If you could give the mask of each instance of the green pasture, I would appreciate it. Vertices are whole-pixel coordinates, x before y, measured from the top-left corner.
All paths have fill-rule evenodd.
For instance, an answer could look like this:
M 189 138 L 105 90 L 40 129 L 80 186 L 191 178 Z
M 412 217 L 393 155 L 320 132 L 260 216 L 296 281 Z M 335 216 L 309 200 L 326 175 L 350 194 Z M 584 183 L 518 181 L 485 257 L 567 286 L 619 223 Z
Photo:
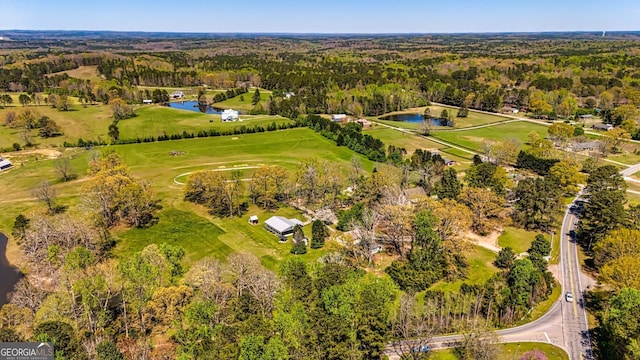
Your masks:
M 513 138 L 517 139 L 525 146 L 528 140 L 528 134 L 532 131 L 536 131 L 542 136 L 546 136 L 546 126 L 525 121 L 516 122 L 475 129 L 459 131 L 433 131 L 432 136 L 439 139 L 477 151 L 481 151 L 484 140 L 495 141 L 503 141 Z
M 535 238 L 539 233 L 509 226 L 504 228 L 503 233 L 499 236 L 498 241 L 499 246 L 503 248 L 507 247 L 511 247 L 517 255 L 518 254 L 525 252 L 529 249 L 531 244 Z M 551 241 L 550 235 L 543 234 L 548 241 Z
M 466 283 L 470 285 L 478 285 L 483 284 L 499 270 L 491 263 L 496 259 L 496 254 L 490 250 L 479 246 L 475 246 L 473 251 L 467 258 L 469 265 L 466 279 L 459 280 L 452 282 L 441 281 L 431 286 L 430 290 L 438 290 L 448 292 L 457 292 L 463 283 Z
M 232 129 L 243 126 L 250 127 L 258 125 L 265 127 L 274 122 L 278 124 L 291 122 L 291 120 L 282 117 L 265 115 L 257 116 L 243 115 L 239 116 L 241 121 L 231 122 L 222 122 L 220 115 L 202 113 L 159 106 L 144 106 L 136 109 L 136 116 L 129 119 L 121 120 L 118 125 L 120 132 L 120 137 L 125 139 L 130 138 L 176 134 L 184 131 L 196 133 L 201 130 L 215 129 L 220 131 Z
M 213 106 L 221 108 L 231 108 L 235 110 L 240 110 L 249 111 L 255 107 L 252 105 L 252 101 L 255 89 L 250 89 L 247 93 L 228 99 L 224 101 L 212 104 Z M 271 92 L 264 90 L 260 89 L 260 103 L 266 102 L 271 97 Z

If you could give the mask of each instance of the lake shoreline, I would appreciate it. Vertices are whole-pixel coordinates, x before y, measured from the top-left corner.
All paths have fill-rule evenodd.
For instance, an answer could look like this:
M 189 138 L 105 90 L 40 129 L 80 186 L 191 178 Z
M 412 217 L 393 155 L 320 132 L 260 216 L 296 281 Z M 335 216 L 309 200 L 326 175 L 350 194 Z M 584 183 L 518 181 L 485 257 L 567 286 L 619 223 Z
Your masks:
M 12 265 L 7 256 L 8 238 L 4 233 L 0 233 L 0 278 L 3 280 L 0 284 L 0 306 L 1 306 L 9 302 L 8 295 L 13 289 L 15 285 L 23 276 L 23 275 L 18 268 Z

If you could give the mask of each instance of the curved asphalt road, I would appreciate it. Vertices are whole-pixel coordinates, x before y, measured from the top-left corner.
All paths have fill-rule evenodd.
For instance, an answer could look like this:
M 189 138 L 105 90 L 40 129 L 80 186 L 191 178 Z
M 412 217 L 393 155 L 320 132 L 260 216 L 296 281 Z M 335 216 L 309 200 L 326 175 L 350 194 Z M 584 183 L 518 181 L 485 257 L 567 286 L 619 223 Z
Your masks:
M 577 217 L 567 206 L 562 224 L 560 246 L 560 259 L 559 264 L 561 271 L 561 282 L 563 293 L 559 300 L 554 303 L 548 312 L 538 319 L 525 325 L 497 331 L 501 343 L 530 342 L 542 342 L 552 344 L 563 349 L 568 353 L 571 360 L 589 360 L 593 358 L 584 297 L 585 291 L 588 286 L 593 286 L 595 282 L 581 272 L 578 256 L 577 244 L 573 235 L 577 224 Z M 434 337 L 428 344 L 434 349 L 455 347 L 462 336 L 457 335 Z M 401 354 L 397 353 L 392 345 L 388 345 L 386 352 L 390 359 L 399 359 Z M 574 302 L 567 302 L 564 295 L 568 292 L 572 292 L 574 298 Z

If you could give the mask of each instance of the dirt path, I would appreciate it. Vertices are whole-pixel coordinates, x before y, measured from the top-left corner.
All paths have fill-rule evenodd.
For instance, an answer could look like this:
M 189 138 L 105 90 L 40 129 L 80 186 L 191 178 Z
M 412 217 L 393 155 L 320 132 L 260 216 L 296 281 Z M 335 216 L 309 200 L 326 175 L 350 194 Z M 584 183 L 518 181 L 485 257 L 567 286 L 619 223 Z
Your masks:
M 471 232 L 466 234 L 466 238 L 474 241 L 477 245 L 497 253 L 502 249 L 498 244 L 498 238 L 502 232 L 494 232 L 486 236 L 481 236 Z
M 35 149 L 33 150 L 26 150 L 17 152 L 13 152 L 5 153 L 4 157 L 9 158 L 11 158 L 17 156 L 30 155 L 34 154 L 43 155 L 49 158 L 50 159 L 55 159 L 61 156 L 62 154 L 60 151 L 52 149 Z

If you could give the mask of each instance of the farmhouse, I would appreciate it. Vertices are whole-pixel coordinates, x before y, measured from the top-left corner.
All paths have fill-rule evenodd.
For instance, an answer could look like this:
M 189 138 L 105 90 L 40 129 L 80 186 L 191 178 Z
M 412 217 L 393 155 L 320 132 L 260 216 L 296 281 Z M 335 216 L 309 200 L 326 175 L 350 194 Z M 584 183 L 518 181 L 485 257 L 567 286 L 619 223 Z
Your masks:
M 173 99 L 183 98 L 184 97 L 184 93 L 181 91 L 175 91 L 170 94 L 170 97 Z
M 364 127 L 369 127 L 373 124 L 371 122 L 365 119 L 359 119 L 355 121 L 356 123 L 360 124 Z
M 575 152 L 577 152 L 597 149 L 600 147 L 601 143 L 600 141 L 589 141 L 587 142 L 575 142 L 571 144 L 570 143 L 570 148 Z
M 224 110 L 221 114 L 221 118 L 223 122 L 227 122 L 234 121 L 238 120 L 239 116 L 239 112 L 232 109 L 226 109 L 228 110 Z
M 3 160 L 1 157 L 0 160 L 0 171 L 3 171 L 8 169 L 12 167 L 14 165 L 8 160 Z
M 596 124 L 592 125 L 592 128 L 596 130 L 600 130 L 609 131 L 613 129 L 614 128 L 613 125 L 609 124 Z
M 331 118 L 332 121 L 337 122 L 341 122 L 347 118 L 347 115 L 345 114 L 333 114 Z
M 277 235 L 282 239 L 293 234 L 294 227 L 297 225 L 303 225 L 302 222 L 296 219 L 289 219 L 279 216 L 273 216 L 264 222 L 264 227 L 269 231 Z

